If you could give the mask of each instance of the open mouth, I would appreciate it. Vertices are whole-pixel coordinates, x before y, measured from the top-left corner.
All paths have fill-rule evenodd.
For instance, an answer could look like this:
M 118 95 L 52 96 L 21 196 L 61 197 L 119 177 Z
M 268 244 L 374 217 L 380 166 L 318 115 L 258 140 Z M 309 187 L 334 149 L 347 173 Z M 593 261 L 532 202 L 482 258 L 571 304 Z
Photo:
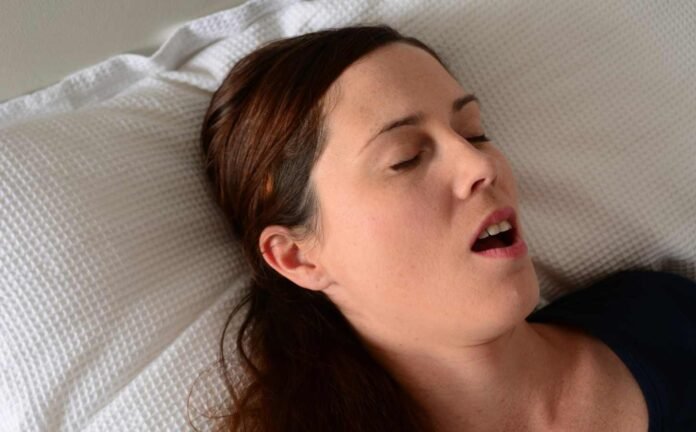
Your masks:
M 516 235 L 516 228 L 513 226 L 510 230 L 494 235 L 490 235 L 483 239 L 477 239 L 471 249 L 472 251 L 477 252 L 498 248 L 504 248 L 513 245 Z

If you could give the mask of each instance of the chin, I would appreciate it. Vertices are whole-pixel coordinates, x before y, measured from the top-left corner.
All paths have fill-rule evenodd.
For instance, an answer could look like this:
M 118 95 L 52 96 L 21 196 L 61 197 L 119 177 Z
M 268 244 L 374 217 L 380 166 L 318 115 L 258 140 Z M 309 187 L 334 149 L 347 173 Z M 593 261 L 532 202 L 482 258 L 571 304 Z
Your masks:
M 512 314 L 516 315 L 518 319 L 523 319 L 536 308 L 540 300 L 540 286 L 535 272 L 533 266 L 530 265 L 530 271 L 525 271 L 520 275 L 520 279 L 516 282 L 514 287 L 511 287 L 514 292 L 515 297 L 511 306 L 514 310 Z
M 530 260 L 530 270 L 528 274 L 526 286 L 529 290 L 529 292 L 525 293 L 528 300 L 528 302 L 524 310 L 525 312 L 525 317 L 534 310 L 539 303 L 540 299 L 540 288 L 538 279 L 534 268 Z

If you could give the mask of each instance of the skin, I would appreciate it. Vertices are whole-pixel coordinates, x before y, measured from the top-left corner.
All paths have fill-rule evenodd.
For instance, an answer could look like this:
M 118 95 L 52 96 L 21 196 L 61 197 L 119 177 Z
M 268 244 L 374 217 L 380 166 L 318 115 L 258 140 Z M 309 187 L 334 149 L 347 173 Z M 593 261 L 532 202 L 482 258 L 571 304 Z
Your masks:
M 590 430 L 601 421 L 588 415 L 580 423 L 574 415 L 583 410 L 600 413 L 593 404 L 625 389 L 606 377 L 610 373 L 626 378 L 626 372 L 603 344 L 569 328 L 525 322 L 539 300 L 539 285 L 530 255 L 515 259 L 493 259 L 476 255 L 469 248 L 469 241 L 483 219 L 494 209 L 509 205 L 516 209 L 521 224 L 515 180 L 509 163 L 493 142 L 471 143 L 466 138 L 484 134 L 479 103 L 471 101 L 455 114 L 449 113 L 453 99 L 468 93 L 427 51 L 398 42 L 377 49 L 346 69 L 330 89 L 327 119 L 328 135 L 327 148 L 313 169 L 311 178 L 320 202 L 321 234 L 299 242 L 285 226 L 268 226 L 258 240 L 267 263 L 302 288 L 324 291 L 354 326 L 374 356 L 420 401 L 431 415 L 439 430 L 557 430 Z M 399 127 L 381 135 L 363 148 L 384 123 L 421 110 L 425 116 L 422 124 Z M 415 156 L 422 150 L 420 162 L 398 173 L 389 167 Z

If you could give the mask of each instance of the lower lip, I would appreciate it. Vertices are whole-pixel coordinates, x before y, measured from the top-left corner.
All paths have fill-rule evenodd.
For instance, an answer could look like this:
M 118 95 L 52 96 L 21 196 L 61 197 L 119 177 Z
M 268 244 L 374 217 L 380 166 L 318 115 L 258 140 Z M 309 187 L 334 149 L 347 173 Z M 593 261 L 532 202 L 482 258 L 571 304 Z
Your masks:
M 505 258 L 510 259 L 519 258 L 527 255 L 528 249 L 524 240 L 516 231 L 514 241 L 512 245 L 505 247 L 490 249 L 483 251 L 474 252 L 475 254 L 492 258 Z

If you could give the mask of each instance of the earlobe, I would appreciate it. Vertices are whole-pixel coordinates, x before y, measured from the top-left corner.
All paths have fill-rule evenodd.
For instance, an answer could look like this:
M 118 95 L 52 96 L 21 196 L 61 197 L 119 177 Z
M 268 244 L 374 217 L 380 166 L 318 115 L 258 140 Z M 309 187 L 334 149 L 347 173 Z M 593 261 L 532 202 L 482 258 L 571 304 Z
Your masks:
M 300 245 L 293 237 L 287 228 L 279 226 L 270 226 L 265 228 L 260 237 L 259 242 L 260 249 L 266 263 L 274 269 L 278 273 L 300 286 L 308 289 L 317 290 L 323 289 L 322 280 L 321 269 L 314 264 L 306 255 Z

